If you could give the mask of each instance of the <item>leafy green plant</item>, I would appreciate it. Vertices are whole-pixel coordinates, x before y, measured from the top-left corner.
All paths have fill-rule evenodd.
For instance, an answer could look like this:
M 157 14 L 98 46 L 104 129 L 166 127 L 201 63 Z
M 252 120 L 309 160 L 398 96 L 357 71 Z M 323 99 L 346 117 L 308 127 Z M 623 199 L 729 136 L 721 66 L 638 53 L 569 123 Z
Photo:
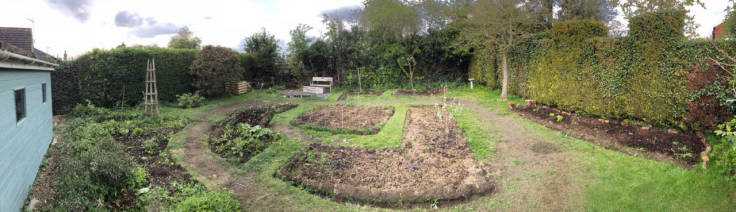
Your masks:
M 146 183 L 146 171 L 141 167 L 137 166 L 132 157 L 123 151 L 122 146 L 111 138 L 107 137 L 90 146 L 87 150 L 76 153 L 75 156 L 61 161 L 56 170 L 56 175 L 57 179 L 54 186 L 56 198 L 55 207 L 81 211 L 99 207 L 101 203 L 110 203 L 123 195 L 127 192 L 131 192 L 134 188 L 142 186 Z
M 177 95 L 178 106 L 184 108 L 194 108 L 198 107 L 203 103 L 205 99 L 204 97 L 200 96 L 198 92 L 193 93 L 195 94 L 190 93 L 180 94 L 182 95 Z
M 562 122 L 564 118 L 562 115 L 557 115 L 556 118 L 556 122 Z
M 246 123 L 240 123 L 233 126 L 226 126 L 226 128 L 222 134 L 218 136 L 212 136 L 207 140 L 212 150 L 217 153 L 229 158 L 236 158 L 243 162 L 250 158 L 250 157 L 259 153 L 265 149 L 276 140 L 280 139 L 280 133 L 258 126 L 252 126 Z
M 731 120 L 718 126 L 718 130 L 714 130 L 714 134 L 722 138 L 713 144 L 713 150 L 710 155 L 714 165 L 713 166 L 718 172 L 729 177 L 731 180 L 736 181 L 736 118 Z

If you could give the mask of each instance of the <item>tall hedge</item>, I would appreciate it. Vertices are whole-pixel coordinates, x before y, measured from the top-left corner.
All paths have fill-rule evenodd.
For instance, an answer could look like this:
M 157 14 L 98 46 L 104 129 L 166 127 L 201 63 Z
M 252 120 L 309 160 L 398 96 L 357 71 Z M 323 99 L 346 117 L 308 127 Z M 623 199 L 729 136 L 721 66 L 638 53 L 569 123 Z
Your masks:
M 709 41 L 702 40 L 688 41 L 682 36 L 684 19 L 680 12 L 667 11 L 645 15 L 632 19 L 630 35 L 622 38 L 606 38 L 600 25 L 584 21 L 559 22 L 547 33 L 535 35 L 515 47 L 511 56 L 512 83 L 517 89 L 511 90 L 519 95 L 536 100 L 541 103 L 580 113 L 615 119 L 635 119 L 659 126 L 675 126 L 687 129 L 713 127 L 715 113 L 728 105 L 724 104 L 725 100 L 733 95 L 727 84 L 722 83 L 723 71 L 709 63 L 709 58 L 722 58 Z M 736 43 L 732 41 L 716 41 L 715 45 L 727 52 L 736 52 Z
M 190 81 L 188 70 L 198 50 L 170 49 L 151 47 L 124 47 L 110 50 L 103 50 L 95 49 L 79 57 L 76 61 L 79 68 L 79 87 L 81 97 L 97 105 L 109 107 L 119 105 L 135 105 L 141 102 L 143 97 L 146 63 L 148 59 L 155 59 L 157 83 L 160 101 L 175 101 L 177 94 L 191 92 Z
M 236 52 L 228 48 L 216 46 L 205 46 L 196 56 L 189 68 L 190 73 L 192 77 L 192 85 L 204 95 L 209 97 L 223 95 L 225 94 L 225 83 L 232 81 L 237 81 L 243 74 L 244 70 L 241 66 L 241 59 Z
M 81 97 L 79 92 L 78 69 L 78 65 L 74 62 L 61 62 L 55 71 L 51 72 L 51 77 L 53 113 L 55 115 L 65 114 L 71 111 L 71 109 L 79 103 L 83 103 L 83 99 Z

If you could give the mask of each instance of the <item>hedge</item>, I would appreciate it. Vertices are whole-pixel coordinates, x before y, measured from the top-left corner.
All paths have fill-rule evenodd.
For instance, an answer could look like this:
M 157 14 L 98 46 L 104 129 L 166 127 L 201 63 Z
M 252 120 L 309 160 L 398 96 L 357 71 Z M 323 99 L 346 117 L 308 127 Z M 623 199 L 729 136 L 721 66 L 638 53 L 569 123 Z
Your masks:
M 677 12 L 666 11 L 657 13 L 652 13 L 632 19 L 631 35 L 619 38 L 604 37 L 599 24 L 588 21 L 571 21 L 557 23 L 549 32 L 534 35 L 514 47 L 510 54 L 511 92 L 524 97 L 536 100 L 540 103 L 579 113 L 619 120 L 635 119 L 657 126 L 679 127 L 685 130 L 712 128 L 717 122 L 722 121 L 724 109 L 732 110 L 725 100 L 733 96 L 722 70 L 708 61 L 710 57 L 724 61 L 723 57 L 713 46 L 717 46 L 727 52 L 736 52 L 736 41 L 685 40 L 680 29 L 684 24 L 684 17 Z M 479 81 L 498 83 L 492 79 L 499 72 L 482 74 L 476 65 L 471 68 L 471 75 L 491 77 Z M 476 54 L 476 61 L 483 54 Z
M 151 47 L 124 47 L 110 50 L 102 50 L 96 49 L 81 56 L 75 61 L 79 68 L 79 87 L 81 97 L 92 102 L 93 104 L 108 107 L 119 105 L 135 105 L 141 102 L 143 98 L 144 82 L 147 60 L 153 58 L 156 62 L 156 74 L 159 99 L 165 101 L 175 101 L 178 94 L 192 92 L 188 70 L 198 50 L 170 49 Z
M 51 72 L 52 88 L 52 94 L 53 114 L 55 115 L 66 114 L 78 104 L 83 102 L 83 100 L 79 94 L 78 79 L 77 70 L 78 72 L 78 67 L 76 63 L 72 62 L 61 62 L 54 72 Z

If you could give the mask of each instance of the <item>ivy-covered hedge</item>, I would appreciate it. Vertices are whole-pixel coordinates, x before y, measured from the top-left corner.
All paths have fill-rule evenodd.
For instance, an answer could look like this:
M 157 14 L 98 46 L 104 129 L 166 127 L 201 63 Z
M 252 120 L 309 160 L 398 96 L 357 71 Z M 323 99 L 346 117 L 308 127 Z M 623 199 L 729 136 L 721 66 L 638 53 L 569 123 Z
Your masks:
M 565 110 L 613 119 L 635 119 L 657 126 L 673 126 L 688 130 L 714 127 L 725 108 L 731 110 L 725 100 L 733 95 L 721 69 L 708 61 L 710 57 L 724 62 L 723 55 L 716 50 L 714 45 L 727 52 L 736 52 L 736 41 L 685 40 L 683 36 L 684 17 L 677 12 L 665 11 L 632 19 L 630 36 L 615 38 L 606 37 L 601 25 L 587 21 L 571 21 L 558 23 L 547 33 L 542 33 L 531 36 L 512 49 L 510 54 L 511 92 L 527 98 L 534 99 L 543 104 L 555 106 Z M 478 81 L 497 84 L 489 87 L 498 87 L 498 81 L 492 79 L 498 75 L 497 70 L 489 69 L 494 64 L 478 61 L 484 54 L 476 54 L 471 76 L 491 76 Z M 477 70 L 482 63 L 486 69 Z
M 170 49 L 151 47 L 126 47 L 109 50 L 103 50 L 95 49 L 79 57 L 76 61 L 78 68 L 80 96 L 96 105 L 109 107 L 121 104 L 128 105 L 135 105 L 142 101 L 145 87 L 144 83 L 147 60 L 153 58 L 156 63 L 156 74 L 159 98 L 164 101 L 175 101 L 178 94 L 193 92 L 190 85 L 189 68 L 198 50 Z

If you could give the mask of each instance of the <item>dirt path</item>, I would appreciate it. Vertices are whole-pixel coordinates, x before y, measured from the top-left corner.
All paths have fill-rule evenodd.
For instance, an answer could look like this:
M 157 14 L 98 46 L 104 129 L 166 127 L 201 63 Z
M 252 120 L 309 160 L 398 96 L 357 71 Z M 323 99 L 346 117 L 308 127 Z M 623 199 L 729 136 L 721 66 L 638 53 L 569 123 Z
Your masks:
M 570 180 L 572 170 L 570 166 L 572 162 L 566 152 L 561 150 L 557 145 L 549 142 L 535 133 L 527 130 L 511 115 L 500 115 L 484 107 L 472 102 L 460 101 L 461 105 L 480 114 L 479 121 L 492 123 L 494 127 L 503 138 L 503 141 L 497 144 L 496 153 L 493 158 L 495 168 L 500 171 L 501 183 L 495 195 L 507 204 L 500 204 L 511 206 L 503 210 L 516 211 L 560 211 L 579 210 L 578 206 L 583 202 L 577 194 L 582 188 Z

